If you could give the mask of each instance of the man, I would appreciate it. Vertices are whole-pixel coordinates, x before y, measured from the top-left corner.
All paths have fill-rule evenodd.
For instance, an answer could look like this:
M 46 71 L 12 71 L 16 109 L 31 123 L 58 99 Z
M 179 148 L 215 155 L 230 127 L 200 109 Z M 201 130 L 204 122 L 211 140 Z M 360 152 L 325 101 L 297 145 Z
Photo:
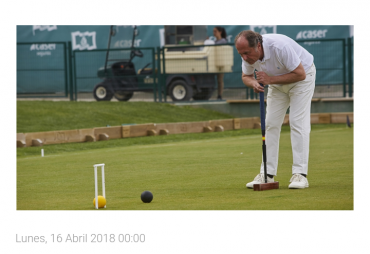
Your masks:
M 306 188 L 309 186 L 307 178 L 309 153 L 310 118 L 311 100 L 314 92 L 316 71 L 313 61 L 313 56 L 293 40 L 285 35 L 275 34 L 266 34 L 262 36 L 259 34 L 249 30 L 240 32 L 235 39 L 235 45 L 238 52 L 242 58 L 242 79 L 244 84 L 248 87 L 253 88 L 256 93 L 264 92 L 264 88 L 258 84 L 269 85 L 268 90 L 266 114 L 266 135 L 267 175 L 268 182 L 274 182 L 274 177 L 277 173 L 279 149 L 279 142 L 281 127 L 287 110 L 290 105 L 289 119 L 291 130 L 291 140 L 293 156 L 293 160 L 292 171 L 293 175 L 290 180 L 289 188 L 293 189 L 300 188 Z M 253 188 L 254 184 L 264 183 L 263 162 L 260 168 L 260 172 L 252 182 L 247 183 L 247 188 Z M 254 77 L 254 70 L 257 70 L 256 75 L 256 80 Z

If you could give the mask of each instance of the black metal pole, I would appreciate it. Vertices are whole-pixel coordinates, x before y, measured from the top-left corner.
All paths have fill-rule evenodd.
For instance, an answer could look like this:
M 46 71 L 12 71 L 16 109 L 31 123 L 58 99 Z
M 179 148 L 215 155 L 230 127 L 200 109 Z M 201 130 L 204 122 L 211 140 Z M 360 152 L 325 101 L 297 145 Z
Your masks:
M 113 25 L 111 25 L 110 28 L 109 38 L 108 42 L 108 46 L 106 56 L 106 57 L 105 65 L 104 70 L 106 74 L 107 65 L 109 54 L 111 40 L 111 36 L 113 36 Z

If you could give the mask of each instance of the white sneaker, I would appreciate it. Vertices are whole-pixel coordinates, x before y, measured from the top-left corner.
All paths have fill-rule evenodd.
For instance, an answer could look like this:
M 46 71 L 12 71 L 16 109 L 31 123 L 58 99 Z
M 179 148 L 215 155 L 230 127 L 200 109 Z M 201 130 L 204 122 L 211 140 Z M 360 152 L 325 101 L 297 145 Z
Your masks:
M 301 189 L 309 187 L 309 184 L 307 178 L 300 174 L 294 174 L 290 180 L 291 184 L 289 185 L 289 189 Z
M 265 183 L 264 174 L 265 173 L 261 173 L 257 175 L 253 181 L 246 184 L 246 187 L 249 188 L 253 188 L 254 183 L 255 184 L 258 184 Z M 271 178 L 267 176 L 267 182 L 269 183 L 274 182 L 274 178 Z

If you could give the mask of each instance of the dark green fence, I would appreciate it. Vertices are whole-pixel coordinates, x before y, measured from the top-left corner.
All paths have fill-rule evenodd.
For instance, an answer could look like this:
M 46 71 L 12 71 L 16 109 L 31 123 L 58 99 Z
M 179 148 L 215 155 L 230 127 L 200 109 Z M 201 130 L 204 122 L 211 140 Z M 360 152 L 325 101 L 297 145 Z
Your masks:
M 184 83 L 192 87 L 192 94 L 187 96 L 191 101 L 216 100 L 218 93 L 218 80 L 222 79 L 224 83 L 222 99 L 257 99 L 258 95 L 242 83 L 241 59 L 233 44 L 192 46 L 184 45 L 175 47 L 149 48 L 134 48 L 135 52 L 140 50 L 143 56 L 136 55 L 128 69 L 120 70 L 121 63 L 127 62 L 134 51 L 130 48 L 111 49 L 109 54 L 106 69 L 107 50 L 71 51 L 71 43 L 59 42 L 46 43 L 17 43 L 17 98 L 32 97 L 40 98 L 53 97 L 63 97 L 72 100 L 94 100 L 94 89 L 97 84 L 112 81 L 119 87 L 118 82 L 127 89 L 116 94 L 112 91 L 112 97 L 121 100 L 128 97 L 132 100 L 142 100 L 163 102 L 181 99 Z M 318 98 L 353 97 L 353 38 L 346 39 L 328 39 L 296 41 L 313 54 L 317 71 L 316 86 L 314 97 Z M 100 77 L 97 75 L 100 69 Z M 173 96 L 177 93 L 177 99 Z
M 314 97 L 344 97 L 348 96 L 348 78 L 347 80 L 348 71 L 347 66 L 346 39 L 321 39 L 319 40 L 298 40 L 297 42 L 314 56 L 314 61 L 316 68 L 316 87 Z
M 50 42 L 46 43 L 42 42 L 37 42 L 33 43 L 17 43 L 17 98 L 48 97 L 68 97 L 69 92 L 68 79 L 67 62 L 68 58 L 67 53 L 67 42 Z
M 347 53 L 348 59 L 348 82 L 348 97 L 352 97 L 353 95 L 353 89 L 354 71 L 354 53 L 353 55 L 354 49 L 353 51 L 354 45 L 354 38 L 352 37 L 347 39 L 347 45 L 348 55 Z
M 118 48 L 110 50 L 108 55 L 106 50 L 74 51 L 72 55 L 74 70 L 74 84 L 75 100 L 80 99 L 100 99 L 93 95 L 97 95 L 96 89 L 98 89 L 99 85 L 106 87 L 107 97 L 102 96 L 100 100 L 108 100 L 115 98 L 118 100 L 135 100 L 135 96 L 140 100 L 157 101 L 156 93 L 157 85 L 155 53 L 154 48 L 135 48 L 134 50 L 130 48 Z

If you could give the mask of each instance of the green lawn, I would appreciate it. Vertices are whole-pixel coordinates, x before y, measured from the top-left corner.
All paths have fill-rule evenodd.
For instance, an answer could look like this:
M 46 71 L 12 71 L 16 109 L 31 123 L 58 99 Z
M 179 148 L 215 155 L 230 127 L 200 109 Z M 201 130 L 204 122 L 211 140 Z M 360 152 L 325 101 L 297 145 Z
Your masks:
M 97 142 L 86 144 L 67 144 L 44 146 L 46 157 L 40 157 L 40 148 L 31 147 L 17 149 L 17 210 L 85 210 L 94 209 L 92 202 L 94 197 L 94 184 L 93 163 L 106 163 L 106 180 L 107 210 L 353 210 L 353 128 L 347 128 L 343 125 L 313 125 L 311 135 L 309 175 L 310 188 L 301 190 L 291 190 L 287 188 L 291 174 L 292 153 L 290 144 L 289 127 L 284 126 L 281 137 L 279 167 L 275 180 L 280 181 L 280 190 L 257 192 L 246 188 L 245 184 L 253 179 L 258 172 L 261 159 L 261 135 L 259 130 L 245 130 L 214 133 L 189 134 L 123 139 Z M 151 190 L 155 198 L 149 205 L 141 202 L 140 195 L 143 190 Z M 118 105 L 127 105 L 124 103 L 110 103 Z
M 17 101 L 17 133 L 78 129 L 111 126 L 118 126 L 122 124 L 164 123 L 202 121 L 233 118 L 233 116 L 226 114 L 199 108 L 194 108 L 185 106 L 183 107 L 174 106 L 170 104 L 146 102 L 88 102 L 52 101 Z

